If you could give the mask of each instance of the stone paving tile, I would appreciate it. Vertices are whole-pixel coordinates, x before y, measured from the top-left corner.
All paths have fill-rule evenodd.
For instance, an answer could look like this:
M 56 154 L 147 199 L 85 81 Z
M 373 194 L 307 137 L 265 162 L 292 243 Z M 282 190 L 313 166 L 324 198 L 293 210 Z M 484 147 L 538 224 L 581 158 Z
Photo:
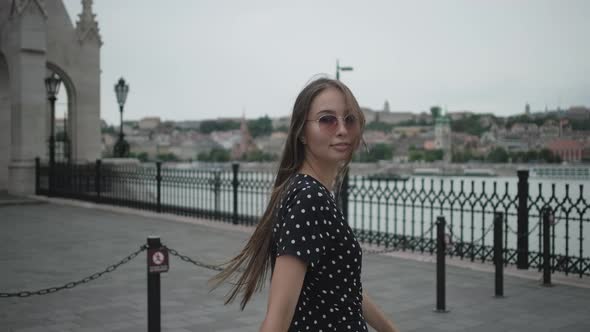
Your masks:
M 148 235 L 161 235 L 162 242 L 193 258 L 207 262 L 221 262 L 240 250 L 248 236 L 245 232 L 177 222 L 158 215 L 150 216 L 52 204 L 25 206 L 0 206 L 0 264 L 3 268 L 0 274 L 0 292 L 36 289 L 59 285 L 93 274 L 120 260 L 144 243 Z M 431 263 L 385 256 L 365 256 L 363 264 L 363 281 L 366 289 L 403 331 L 550 331 L 555 330 L 590 331 L 588 312 L 590 305 L 590 289 L 563 285 L 548 288 L 539 286 L 539 281 L 505 276 L 505 298 L 493 298 L 493 274 L 470 269 L 447 266 L 447 314 L 435 313 L 435 266 Z M 146 280 L 145 253 L 141 253 L 137 258 L 92 282 L 52 294 L 25 298 L 0 298 L 0 331 L 145 331 L 147 327 Z M 179 332 L 194 331 L 257 331 L 266 310 L 267 289 L 255 296 L 243 312 L 238 304 L 222 305 L 228 285 L 209 293 L 206 282 L 215 272 L 196 267 L 172 257 L 170 271 L 161 275 L 162 330 Z

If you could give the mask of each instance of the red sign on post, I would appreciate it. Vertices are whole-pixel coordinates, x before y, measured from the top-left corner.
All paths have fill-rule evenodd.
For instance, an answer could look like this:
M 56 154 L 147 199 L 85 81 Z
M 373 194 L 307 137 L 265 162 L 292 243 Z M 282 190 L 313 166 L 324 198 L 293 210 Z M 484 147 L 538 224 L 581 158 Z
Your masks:
M 167 272 L 169 269 L 169 259 L 168 252 L 165 248 L 161 247 L 161 248 L 148 249 L 148 273 L 156 273 Z

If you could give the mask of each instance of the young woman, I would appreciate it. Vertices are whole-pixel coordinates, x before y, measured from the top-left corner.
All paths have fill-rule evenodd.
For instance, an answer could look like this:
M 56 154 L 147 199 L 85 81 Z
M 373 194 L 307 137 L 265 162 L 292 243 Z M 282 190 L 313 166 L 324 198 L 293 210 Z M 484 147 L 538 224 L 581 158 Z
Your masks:
M 225 304 L 232 302 L 242 292 L 241 308 L 243 309 L 255 291 L 260 290 L 266 279 L 266 273 L 271 269 L 271 282 L 266 316 L 260 328 L 260 332 L 295 331 L 367 331 L 366 322 L 379 332 L 398 331 L 362 288 L 361 277 L 362 250 L 349 225 L 336 205 L 334 191 L 338 189 L 354 151 L 360 144 L 365 121 L 357 101 L 347 86 L 336 80 L 322 78 L 311 82 L 301 92 L 295 101 L 288 136 L 268 206 L 252 236 L 241 253 L 231 260 L 223 271 L 212 279 L 215 287 L 230 278 L 235 281 Z

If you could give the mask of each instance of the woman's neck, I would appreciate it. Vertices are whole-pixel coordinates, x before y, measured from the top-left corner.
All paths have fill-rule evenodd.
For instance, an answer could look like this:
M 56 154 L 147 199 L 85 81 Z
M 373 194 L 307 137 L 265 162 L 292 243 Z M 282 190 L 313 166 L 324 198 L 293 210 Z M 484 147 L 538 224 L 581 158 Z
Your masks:
M 298 172 L 309 175 L 321 182 L 325 187 L 332 191 L 338 170 L 338 166 L 327 167 L 323 165 L 306 160 Z

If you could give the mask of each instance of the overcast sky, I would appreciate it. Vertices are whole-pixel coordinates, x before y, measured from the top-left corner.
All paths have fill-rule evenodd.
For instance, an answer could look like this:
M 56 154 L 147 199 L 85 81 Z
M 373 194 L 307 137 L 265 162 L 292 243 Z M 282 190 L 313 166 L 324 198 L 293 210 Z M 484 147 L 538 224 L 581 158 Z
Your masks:
M 167 121 L 241 116 L 244 111 L 247 118 L 285 116 L 289 114 L 297 94 L 305 84 L 317 74 L 335 75 L 336 60 L 340 59 L 341 65 L 354 67 L 354 71 L 341 73 L 341 80 L 350 87 L 362 106 L 380 110 L 387 99 L 392 111 L 422 111 L 437 103 L 450 111 L 467 110 L 505 115 L 523 112 L 525 103 L 529 102 L 533 110 L 590 104 L 590 1 L 581 0 L 481 1 L 414 0 L 410 1 L 322 1 L 136 0 L 95 0 L 94 7 L 104 44 L 101 49 L 101 117 L 111 123 L 118 123 L 118 112 L 113 86 L 121 75 L 130 83 L 130 91 L 124 114 L 125 119 L 138 119 L 145 116 L 159 116 Z M 63 0 L 74 24 L 81 10 L 81 0 Z

